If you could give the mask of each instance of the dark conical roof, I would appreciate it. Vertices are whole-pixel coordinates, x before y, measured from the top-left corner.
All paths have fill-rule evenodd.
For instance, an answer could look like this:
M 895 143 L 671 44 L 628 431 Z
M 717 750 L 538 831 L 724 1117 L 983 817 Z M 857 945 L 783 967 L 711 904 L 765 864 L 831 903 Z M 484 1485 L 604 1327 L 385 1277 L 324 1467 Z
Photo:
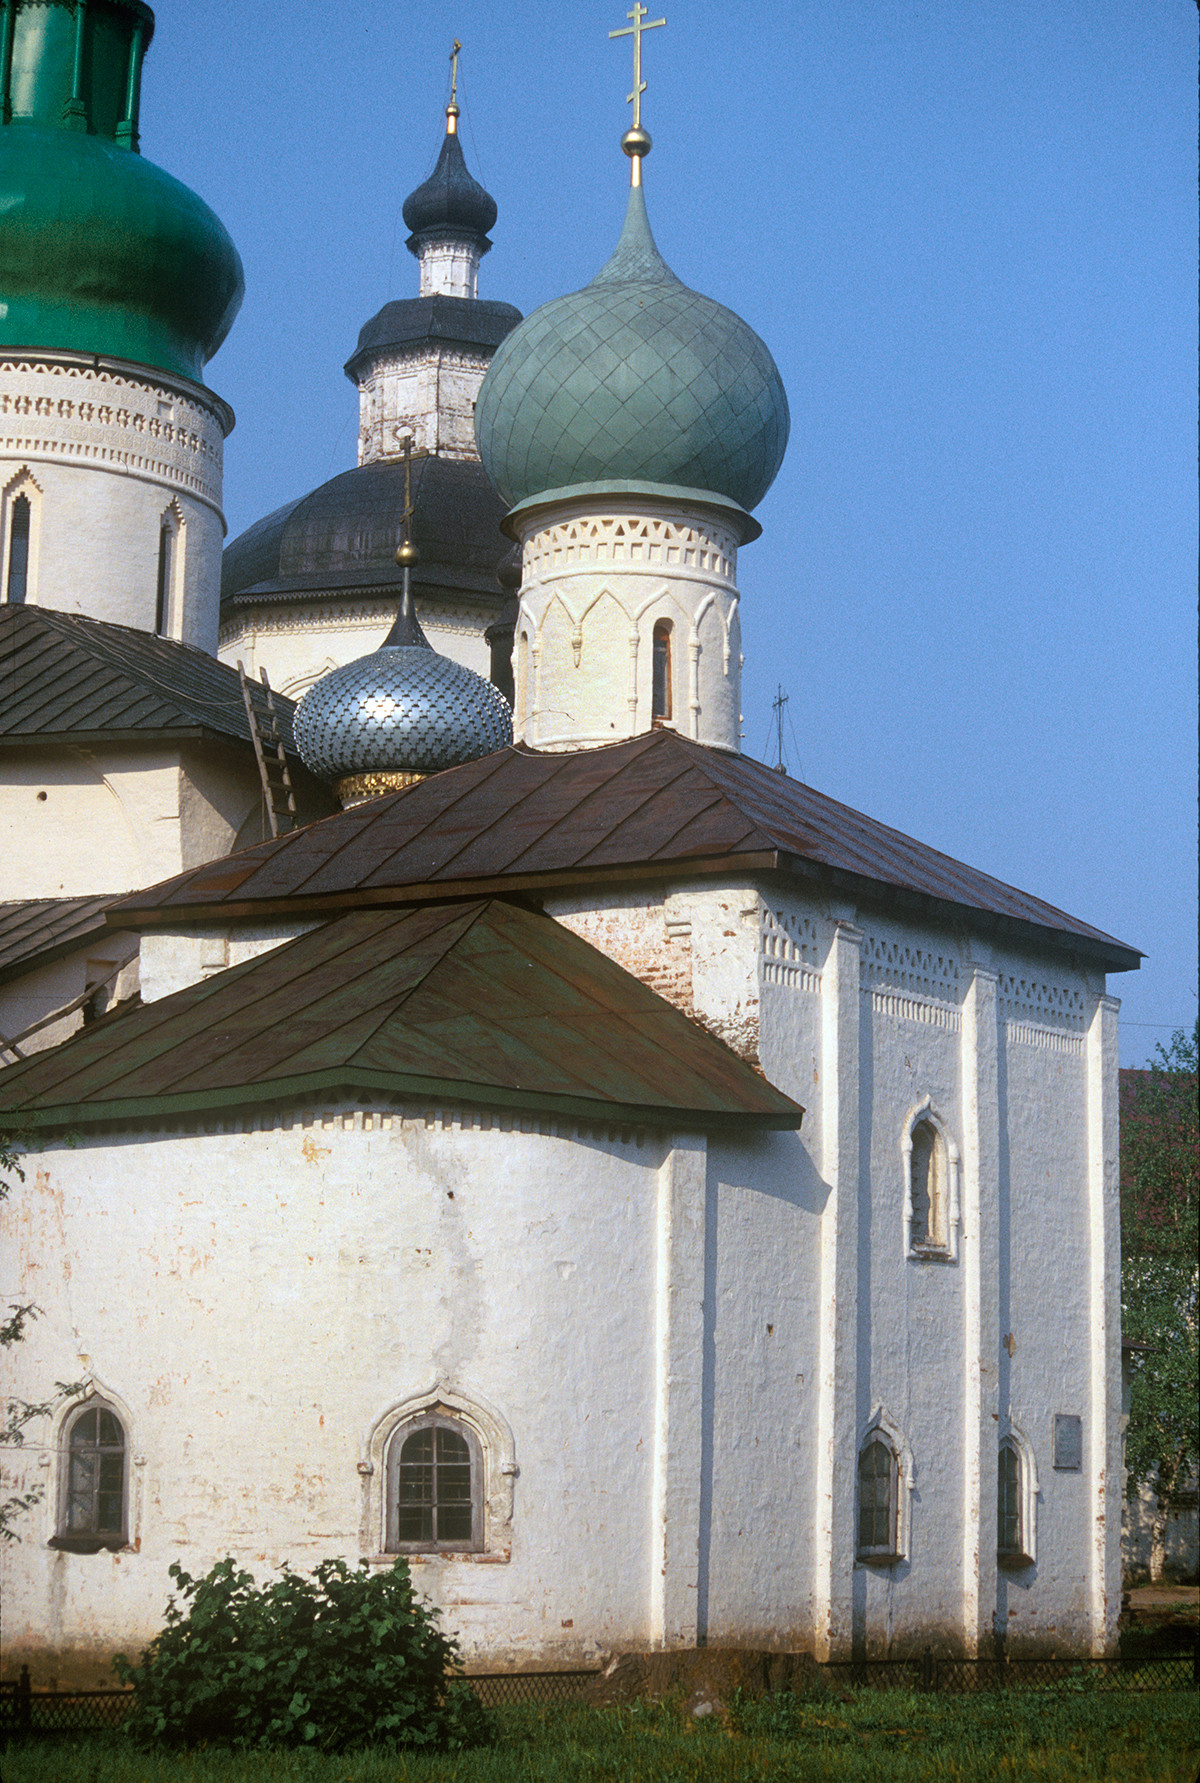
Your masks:
M 469 174 L 457 133 L 448 129 L 432 175 L 406 199 L 402 211 L 404 221 L 414 237 L 444 229 L 484 237 L 497 221 L 497 207 L 493 197 Z M 415 251 L 414 240 L 408 246 Z

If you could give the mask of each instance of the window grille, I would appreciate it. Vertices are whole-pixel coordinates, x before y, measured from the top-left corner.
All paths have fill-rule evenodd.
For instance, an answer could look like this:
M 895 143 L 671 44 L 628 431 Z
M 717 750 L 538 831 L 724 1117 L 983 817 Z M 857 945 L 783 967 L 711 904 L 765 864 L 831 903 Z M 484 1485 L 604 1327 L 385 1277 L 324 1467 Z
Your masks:
M 389 1454 L 389 1547 L 396 1551 L 475 1551 L 482 1546 L 482 1463 L 473 1433 L 443 1417 L 429 1417 L 403 1427 L 393 1439 Z
M 896 1457 L 888 1444 L 876 1435 L 860 1452 L 858 1467 L 859 1504 L 858 1525 L 858 1552 L 862 1557 L 895 1557 L 897 1553 L 898 1491 L 898 1467 Z

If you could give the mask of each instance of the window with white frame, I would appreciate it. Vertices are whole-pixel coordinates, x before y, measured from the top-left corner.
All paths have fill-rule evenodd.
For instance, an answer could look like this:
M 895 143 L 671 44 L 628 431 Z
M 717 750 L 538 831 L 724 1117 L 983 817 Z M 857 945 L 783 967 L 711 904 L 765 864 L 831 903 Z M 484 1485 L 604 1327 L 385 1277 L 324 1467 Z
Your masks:
M 959 1218 L 959 1151 L 926 1097 L 910 1114 L 904 1128 L 903 1148 L 905 1247 L 908 1255 L 917 1259 L 956 1259 Z
M 27 469 L 22 469 L 11 481 L 0 496 L 0 599 L 9 604 L 26 604 L 35 601 L 36 564 L 41 503 L 41 491 Z
M 1037 1483 L 1032 1454 L 1020 1433 L 1014 1427 L 1001 1440 L 998 1455 L 997 1484 L 997 1559 L 1002 1566 L 1013 1567 L 1033 1564 L 1035 1557 L 1035 1514 Z
M 51 1545 L 79 1552 L 95 1552 L 103 1548 L 117 1549 L 127 1540 L 128 1450 L 126 1430 L 117 1412 L 106 1402 L 93 1398 L 68 1418 L 63 1430 L 63 1473 L 58 1531 Z
M 393 1552 L 474 1552 L 483 1547 L 483 1459 L 476 1434 L 464 1422 L 432 1411 L 403 1424 L 394 1432 L 387 1450 L 387 1550 Z
M 857 1459 L 856 1551 L 859 1561 L 890 1564 L 908 1557 L 910 1524 L 910 1500 L 914 1474 L 913 1458 L 903 1435 L 882 1407 L 877 1409 L 861 1438 Z

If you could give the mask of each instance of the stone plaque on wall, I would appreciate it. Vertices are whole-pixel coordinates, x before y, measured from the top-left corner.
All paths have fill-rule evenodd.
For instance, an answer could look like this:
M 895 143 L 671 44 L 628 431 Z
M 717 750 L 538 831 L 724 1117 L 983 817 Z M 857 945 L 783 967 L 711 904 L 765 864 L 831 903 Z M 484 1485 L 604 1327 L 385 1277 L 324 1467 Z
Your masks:
M 1055 1414 L 1053 1420 L 1053 1468 L 1062 1471 L 1082 1471 L 1082 1420 L 1080 1416 L 1071 1414 Z

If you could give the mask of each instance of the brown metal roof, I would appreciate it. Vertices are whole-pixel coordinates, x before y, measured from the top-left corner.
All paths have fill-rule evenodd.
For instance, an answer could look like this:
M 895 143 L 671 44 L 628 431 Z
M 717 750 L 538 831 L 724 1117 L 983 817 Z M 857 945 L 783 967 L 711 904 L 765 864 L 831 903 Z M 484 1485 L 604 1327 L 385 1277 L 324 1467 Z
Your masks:
M 111 942 L 113 930 L 105 924 L 105 911 L 118 895 L 114 893 L 101 896 L 29 900 L 0 904 L 0 982 L 6 981 L 69 952 L 92 936 L 101 936 Z
M 592 946 L 537 911 L 497 899 L 347 914 L 254 960 L 158 1001 L 92 1024 L 54 1049 L 0 1071 L 0 1112 L 28 1126 L 68 1126 L 347 1093 L 427 1098 L 533 1110 L 575 1118 L 716 1126 L 735 1123 L 798 1128 L 803 1110 L 716 1039 Z
M 692 873 L 779 869 L 820 874 L 863 896 L 880 887 L 940 906 L 970 910 L 1074 945 L 1087 944 L 1117 970 L 1136 966 L 1137 952 L 1046 903 L 913 840 L 747 757 L 712 749 L 661 729 L 602 749 L 550 754 L 514 747 L 429 778 L 402 792 L 373 801 L 124 899 L 110 918 L 137 925 L 298 907 L 334 909 L 493 890 L 524 890 Z
M 237 672 L 196 647 L 131 628 L 44 608 L 0 603 L 0 747 L 69 739 L 215 734 L 251 741 Z M 274 703 L 285 750 L 296 753 L 290 725 L 295 704 L 277 693 Z M 264 690 L 252 683 L 252 699 L 267 720 Z

